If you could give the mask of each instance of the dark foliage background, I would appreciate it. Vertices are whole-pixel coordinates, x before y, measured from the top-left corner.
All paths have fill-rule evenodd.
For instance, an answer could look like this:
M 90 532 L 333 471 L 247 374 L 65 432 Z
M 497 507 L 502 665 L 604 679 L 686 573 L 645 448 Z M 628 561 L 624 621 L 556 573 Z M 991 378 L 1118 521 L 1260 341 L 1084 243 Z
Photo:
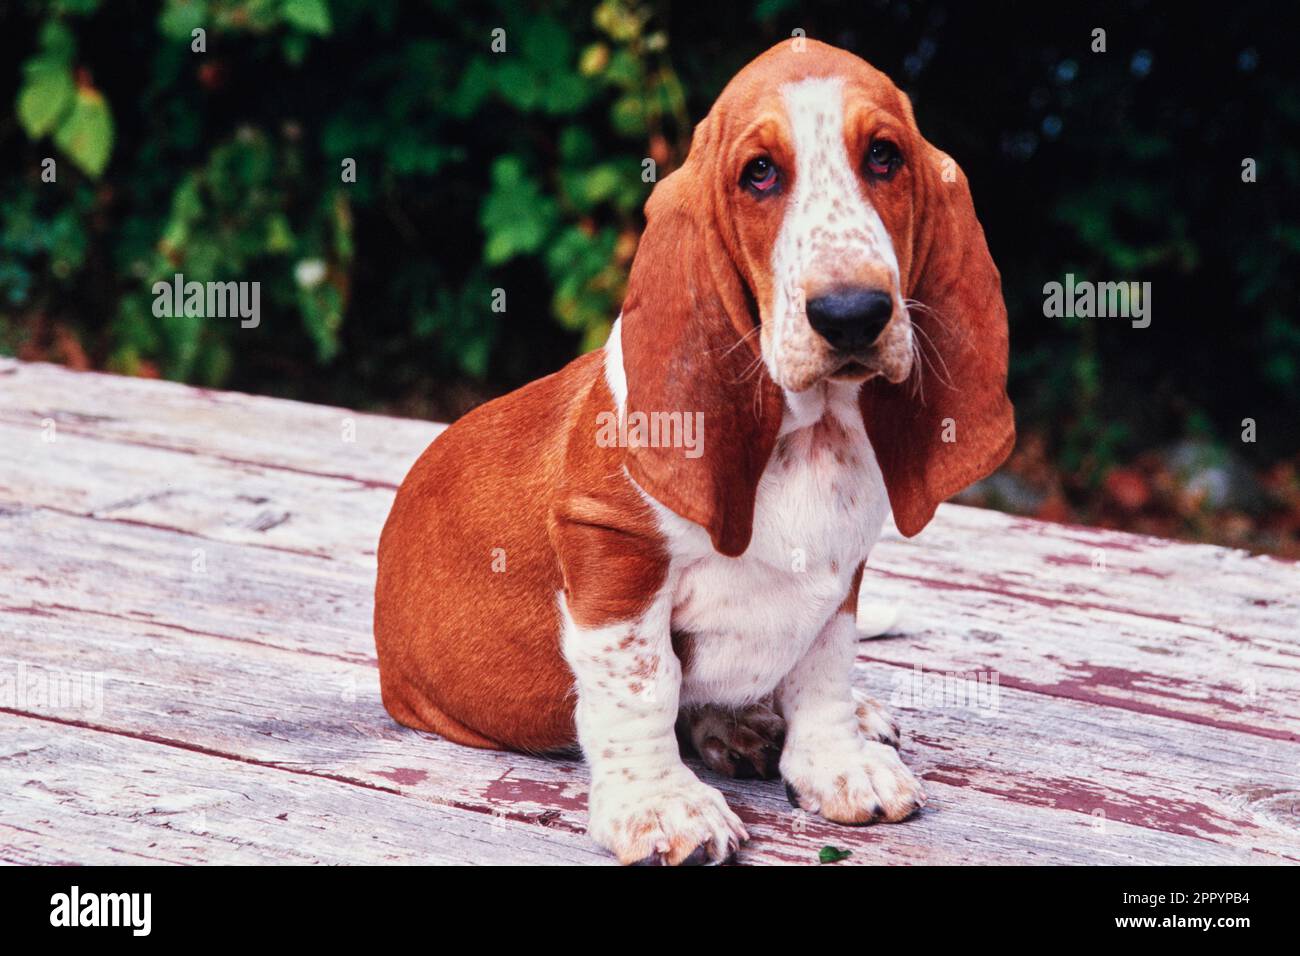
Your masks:
M 857 3 L 477 2 L 368 0 L 35 0 L 0 4 L 0 261 L 0 351 L 77 365 L 433 417 L 451 417 L 597 346 L 617 313 L 649 186 L 641 180 L 641 160 L 654 157 L 661 176 L 683 158 L 692 125 L 739 66 L 796 29 L 862 54 L 912 94 L 924 134 L 963 163 L 1003 279 L 1012 321 L 1013 380 L 1022 440 L 1009 467 L 969 498 L 1029 513 L 1300 553 L 1300 327 L 1295 320 L 1300 264 L 1300 72 L 1275 4 L 992 4 L 867 0 Z M 188 279 L 261 281 L 262 326 L 244 331 L 235 320 L 154 317 L 150 286 L 180 270 Z M 1119 319 L 1045 319 L 1042 286 L 1069 273 L 1095 281 L 1151 281 L 1153 324 L 1140 330 Z M 57 182 L 41 182 L 44 158 L 57 160 Z M 356 160 L 356 183 L 341 181 L 343 159 Z M 493 289 L 506 290 L 507 311 L 492 311 Z M 206 30 L 206 51 L 191 50 L 194 28 Z M 1093 29 L 1106 30 L 1106 52 L 1093 52 Z M 506 52 L 490 49 L 495 28 L 505 29 Z M 1257 182 L 1243 182 L 1244 159 L 1256 161 Z M 1257 441 L 1242 441 L 1244 419 L 1255 420 Z

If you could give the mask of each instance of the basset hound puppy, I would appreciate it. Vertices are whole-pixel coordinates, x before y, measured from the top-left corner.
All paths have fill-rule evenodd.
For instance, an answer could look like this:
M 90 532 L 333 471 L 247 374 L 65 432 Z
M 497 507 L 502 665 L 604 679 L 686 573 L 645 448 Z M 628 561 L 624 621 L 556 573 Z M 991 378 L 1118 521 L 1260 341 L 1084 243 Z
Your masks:
M 622 313 L 603 349 L 466 415 L 437 438 L 414 465 L 397 496 L 380 541 L 374 625 L 384 705 L 397 721 L 465 745 L 542 753 L 579 745 L 590 766 L 589 833 L 625 863 L 723 862 L 748 835 L 721 795 L 682 763 L 678 731 L 713 770 L 737 776 L 781 776 L 798 807 L 845 825 L 904 820 L 925 802 L 922 787 L 899 759 L 897 730 L 879 705 L 854 691 L 855 615 L 863 567 L 890 508 L 903 535 L 916 535 L 945 498 L 997 468 L 1012 448 L 1015 427 L 1006 389 L 1008 334 L 1000 283 L 960 169 L 919 134 L 909 100 L 885 75 L 845 51 L 805 39 L 783 42 L 749 64 L 729 83 L 696 131 L 687 161 L 652 191 Z

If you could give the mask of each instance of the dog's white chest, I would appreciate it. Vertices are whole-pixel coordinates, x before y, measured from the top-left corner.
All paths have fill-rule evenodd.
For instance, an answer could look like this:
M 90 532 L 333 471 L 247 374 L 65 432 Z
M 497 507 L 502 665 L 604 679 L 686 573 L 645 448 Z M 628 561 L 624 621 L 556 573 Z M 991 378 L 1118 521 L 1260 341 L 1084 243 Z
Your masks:
M 701 528 L 677 540 L 688 546 L 675 587 L 672 629 L 689 637 L 681 702 L 739 704 L 767 695 L 800 658 L 845 597 L 857 569 L 877 539 L 889 506 L 882 477 L 851 390 L 845 389 L 837 400 L 833 388 L 831 399 L 812 408 L 786 412 L 787 420 L 758 489 L 752 543 L 740 558 L 727 558 L 714 552 Z

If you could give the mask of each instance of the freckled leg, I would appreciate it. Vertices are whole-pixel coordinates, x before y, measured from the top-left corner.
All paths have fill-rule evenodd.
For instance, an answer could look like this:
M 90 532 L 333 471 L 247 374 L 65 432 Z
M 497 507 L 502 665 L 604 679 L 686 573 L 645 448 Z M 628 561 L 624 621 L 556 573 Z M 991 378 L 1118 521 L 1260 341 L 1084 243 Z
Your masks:
M 866 722 L 859 711 L 865 698 L 856 697 L 851 682 L 857 635 L 851 614 L 839 612 L 829 621 L 805 655 L 778 686 L 777 701 L 787 723 L 787 735 L 780 768 L 793 804 L 838 823 L 861 824 L 881 819 L 891 823 L 905 819 L 926 802 L 922 786 L 902 762 L 895 748 L 870 731 L 874 723 L 883 732 L 885 718 L 878 716 L 879 709 L 866 705 Z
M 565 611 L 563 651 L 576 677 L 578 698 L 575 717 L 579 739 L 591 768 L 592 781 L 589 804 L 589 834 L 625 863 L 670 864 L 724 862 L 748 835 L 718 790 L 703 784 L 681 761 L 674 725 L 678 712 L 681 666 L 671 647 L 670 630 L 671 600 L 666 587 L 642 616 L 633 621 L 592 628 L 580 628 Z

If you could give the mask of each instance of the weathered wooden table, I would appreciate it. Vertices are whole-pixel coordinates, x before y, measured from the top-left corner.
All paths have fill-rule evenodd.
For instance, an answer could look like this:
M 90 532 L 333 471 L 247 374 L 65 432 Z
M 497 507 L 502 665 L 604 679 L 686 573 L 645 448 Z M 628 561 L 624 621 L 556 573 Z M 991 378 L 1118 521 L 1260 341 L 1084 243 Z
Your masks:
M 395 725 L 381 706 L 370 626 L 376 540 L 397 483 L 440 426 L 288 402 L 0 360 L 0 860 L 8 862 L 324 862 L 609 863 L 584 834 L 587 776 L 580 762 L 470 750 Z M 872 556 L 865 593 L 903 608 L 889 635 L 861 643 L 861 686 L 892 704 L 905 732 L 904 757 L 928 783 L 930 807 L 906 824 L 844 829 L 792 811 L 778 782 L 718 782 L 753 834 L 740 863 L 814 863 L 823 844 L 852 850 L 848 863 L 1128 863 L 1275 862 L 1300 860 L 1300 573 L 1293 564 L 1218 548 L 1031 521 L 950 504 L 917 540 L 890 534 Z

